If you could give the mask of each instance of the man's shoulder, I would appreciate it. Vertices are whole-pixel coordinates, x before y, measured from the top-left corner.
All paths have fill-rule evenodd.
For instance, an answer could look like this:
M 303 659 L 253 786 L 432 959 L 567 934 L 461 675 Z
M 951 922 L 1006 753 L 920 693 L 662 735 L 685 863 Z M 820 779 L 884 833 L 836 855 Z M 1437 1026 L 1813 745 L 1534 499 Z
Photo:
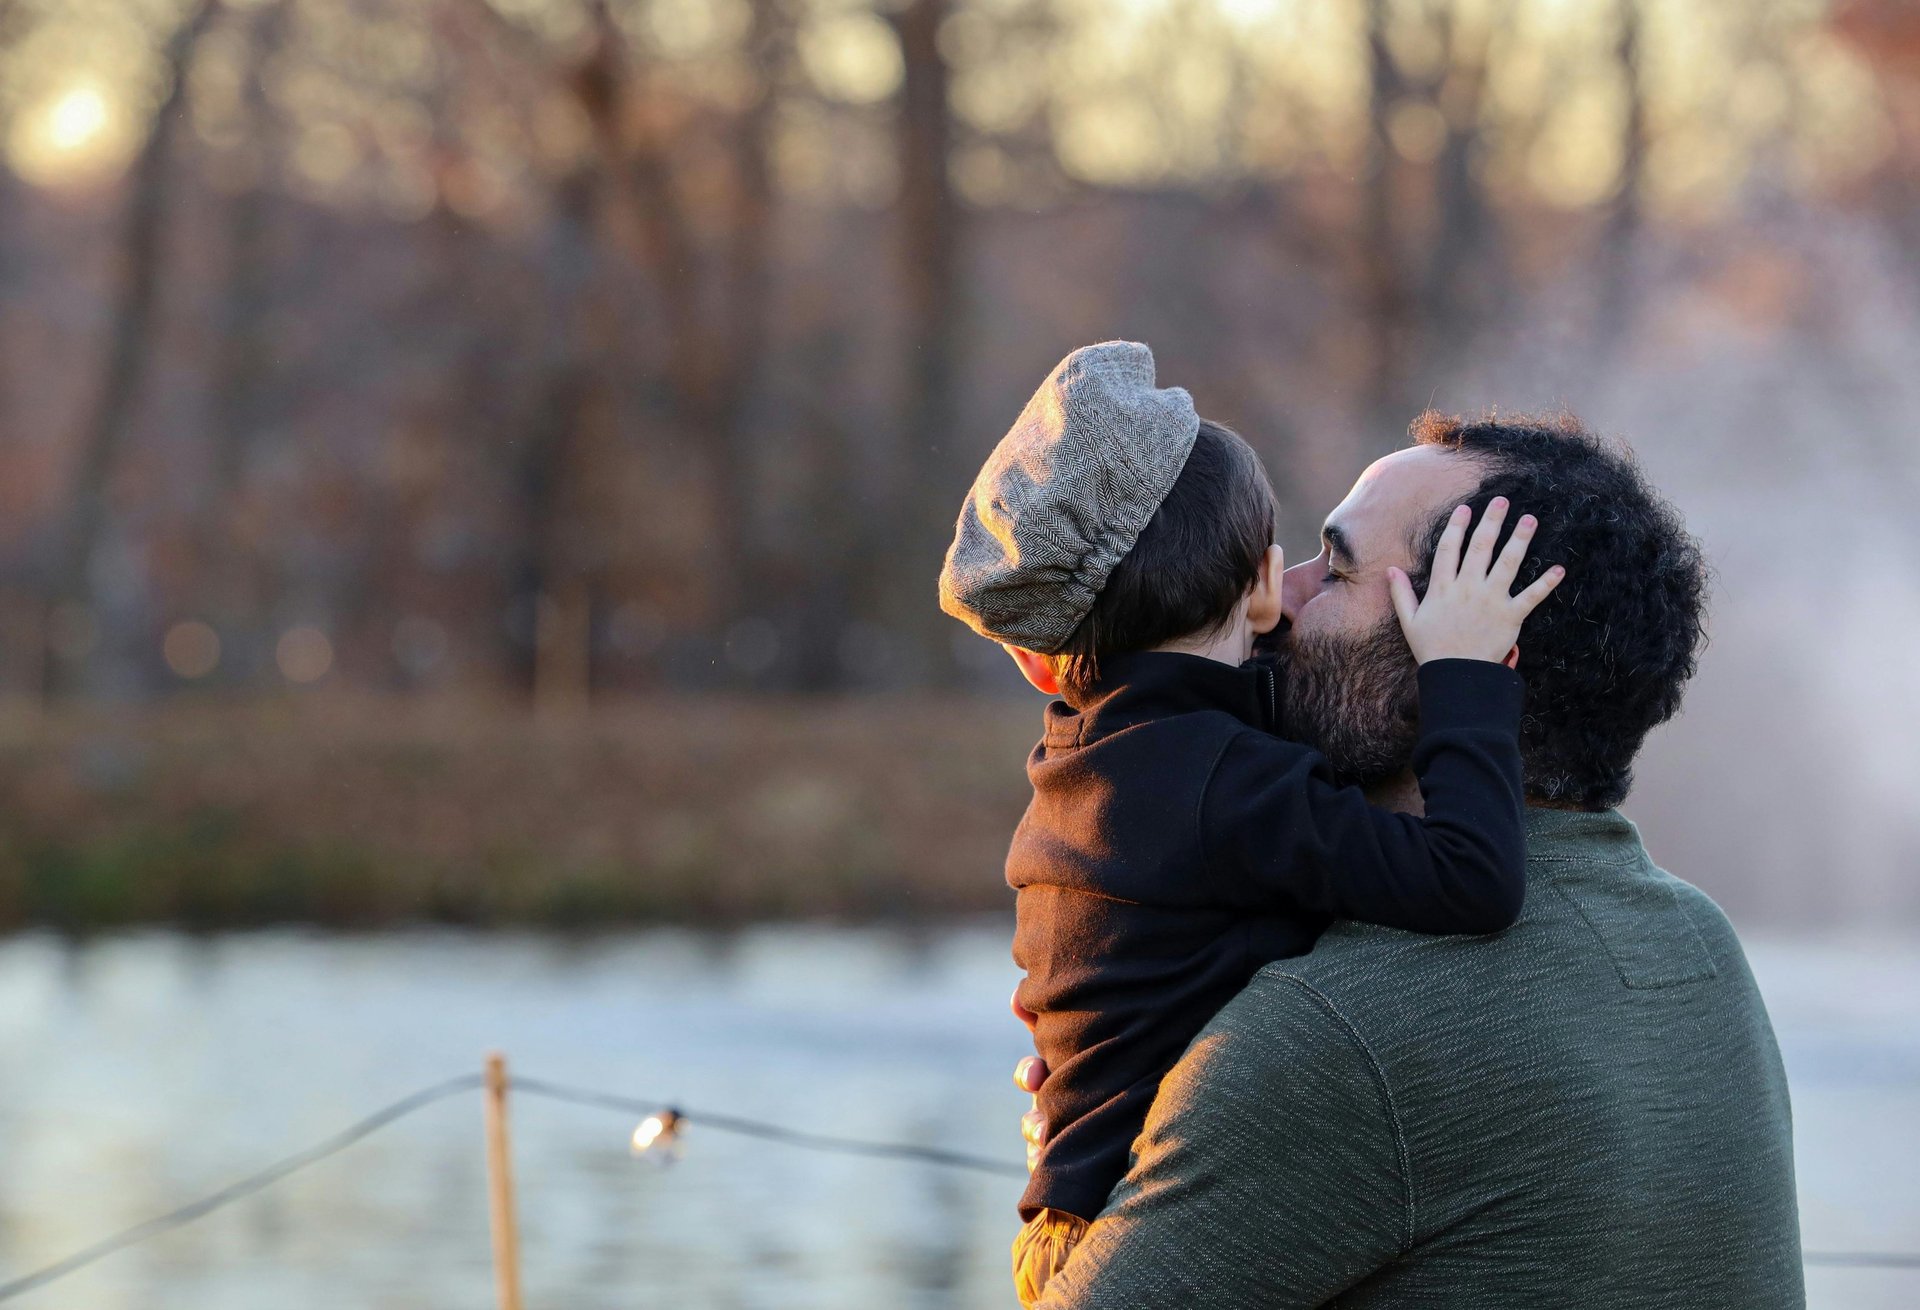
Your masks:
M 1561 908 L 1548 902 L 1549 892 L 1537 882 L 1529 886 L 1527 904 L 1519 920 L 1504 933 L 1478 936 L 1425 934 L 1345 920 L 1332 923 L 1308 954 L 1272 962 L 1252 980 L 1266 993 L 1321 998 L 1357 1015 L 1428 1014 L 1432 990 L 1482 992 L 1494 976 L 1522 966 L 1561 927 Z
M 1261 968 L 1221 1014 L 1223 1018 L 1255 1029 L 1289 1022 L 1288 1014 L 1318 1011 L 1331 1016 L 1363 1047 L 1418 1029 L 1431 1034 L 1439 1021 L 1437 1011 L 1454 1010 L 1449 1000 L 1461 1000 L 1459 1019 L 1470 1023 L 1485 1015 L 1490 966 L 1515 963 L 1526 951 L 1520 939 L 1527 935 L 1524 921 L 1498 937 L 1430 936 L 1347 921 L 1333 923 L 1308 954 L 1275 961 Z
M 1486 1040 L 1538 1054 L 1555 1047 L 1573 1051 L 1615 1021 L 1630 1021 L 1635 1008 L 1663 989 L 1702 983 L 1696 1005 L 1729 1013 L 1761 1008 L 1738 937 L 1717 904 L 1701 890 L 1655 866 L 1643 856 L 1634 866 L 1531 865 L 1526 907 L 1513 928 L 1487 936 L 1433 936 L 1344 921 L 1331 925 L 1308 954 L 1272 962 L 1229 1004 L 1236 1020 L 1258 1026 L 1291 1009 L 1319 1008 L 1337 1016 L 1367 1048 L 1389 1063 L 1397 1052 L 1414 1052 L 1423 1067 L 1434 1049 Z

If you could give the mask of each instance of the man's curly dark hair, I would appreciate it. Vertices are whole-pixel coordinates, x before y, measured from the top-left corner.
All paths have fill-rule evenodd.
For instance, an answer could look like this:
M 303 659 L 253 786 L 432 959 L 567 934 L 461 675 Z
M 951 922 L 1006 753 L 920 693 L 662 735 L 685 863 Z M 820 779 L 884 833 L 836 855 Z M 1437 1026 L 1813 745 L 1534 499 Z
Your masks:
M 1618 805 L 1630 791 L 1633 763 L 1649 731 L 1677 714 L 1702 646 L 1709 573 L 1700 544 L 1687 531 L 1677 510 L 1651 487 L 1628 448 L 1595 435 L 1573 415 L 1454 417 L 1428 411 L 1409 425 L 1414 442 L 1468 455 L 1485 470 L 1470 500 L 1476 522 L 1491 500 L 1504 495 L 1513 507 L 1509 526 L 1525 511 L 1540 522 L 1515 588 L 1525 587 L 1554 562 L 1566 565 L 1569 576 L 1527 621 L 1521 637 L 1521 666 L 1528 688 L 1520 742 L 1528 798 L 1593 811 Z M 1411 556 L 1420 566 L 1412 581 L 1421 594 L 1452 505 L 1414 535 Z

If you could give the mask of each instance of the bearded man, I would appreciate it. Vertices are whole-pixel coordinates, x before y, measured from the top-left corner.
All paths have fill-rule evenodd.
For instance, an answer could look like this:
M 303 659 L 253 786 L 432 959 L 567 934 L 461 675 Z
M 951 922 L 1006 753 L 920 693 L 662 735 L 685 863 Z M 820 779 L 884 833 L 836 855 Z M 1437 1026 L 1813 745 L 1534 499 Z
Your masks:
M 1288 735 L 1312 744 L 1376 802 L 1418 813 L 1421 797 L 1406 766 L 1418 723 L 1413 660 L 1394 620 L 1388 568 L 1423 577 L 1451 507 L 1505 497 L 1540 520 L 1520 586 L 1557 561 L 1570 576 L 1527 623 L 1519 665 L 1529 684 L 1521 742 L 1529 816 L 1528 898 L 1520 922 L 1491 938 L 1442 938 L 1336 923 L 1308 955 L 1269 965 L 1213 1019 L 1164 1081 L 1127 1175 L 1040 1303 L 1040 1310 L 1367 1308 L 1793 1310 L 1805 1306 L 1786 1082 L 1767 1014 L 1731 925 L 1706 895 L 1655 866 L 1620 806 L 1647 732 L 1676 714 L 1702 639 L 1707 574 L 1698 545 L 1627 454 L 1567 417 L 1462 420 L 1424 414 L 1412 427 L 1413 445 L 1373 464 L 1324 524 L 1321 556 L 1286 573 L 1283 640 Z M 1045 1067 L 1030 1059 L 1015 1074 L 1032 1091 Z M 1044 1124 L 1028 1115 L 1029 1145 L 1044 1138 Z

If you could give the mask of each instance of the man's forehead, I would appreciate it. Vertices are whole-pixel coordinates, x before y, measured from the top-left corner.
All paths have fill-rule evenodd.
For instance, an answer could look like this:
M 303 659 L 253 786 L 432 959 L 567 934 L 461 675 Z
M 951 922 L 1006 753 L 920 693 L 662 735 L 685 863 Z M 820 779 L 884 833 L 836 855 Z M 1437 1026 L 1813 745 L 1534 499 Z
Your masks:
M 1344 501 L 1328 516 L 1327 524 L 1356 554 L 1364 557 L 1385 546 L 1400 554 L 1413 533 L 1451 505 L 1466 500 L 1481 482 L 1481 470 L 1476 460 L 1437 446 L 1412 446 L 1379 459 L 1362 474 Z

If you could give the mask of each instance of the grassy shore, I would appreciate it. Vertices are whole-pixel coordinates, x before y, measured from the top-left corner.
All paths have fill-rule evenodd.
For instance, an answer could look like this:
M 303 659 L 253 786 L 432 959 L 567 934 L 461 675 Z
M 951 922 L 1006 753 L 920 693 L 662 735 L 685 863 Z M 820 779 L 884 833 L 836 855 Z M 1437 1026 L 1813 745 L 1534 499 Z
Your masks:
M 0 721 L 0 930 L 41 923 L 78 931 L 155 921 L 210 928 L 291 922 L 360 927 L 415 922 L 583 927 L 652 920 L 719 922 L 788 916 L 899 917 L 1002 908 L 1010 902 L 1000 878 L 1007 838 L 1024 802 L 1022 763 L 1037 724 L 1036 706 L 1025 701 L 902 699 L 782 701 L 683 698 L 613 702 L 566 721 L 537 720 L 522 708 L 492 704 L 311 697 L 246 703 L 181 699 L 154 706 L 12 713 Z

